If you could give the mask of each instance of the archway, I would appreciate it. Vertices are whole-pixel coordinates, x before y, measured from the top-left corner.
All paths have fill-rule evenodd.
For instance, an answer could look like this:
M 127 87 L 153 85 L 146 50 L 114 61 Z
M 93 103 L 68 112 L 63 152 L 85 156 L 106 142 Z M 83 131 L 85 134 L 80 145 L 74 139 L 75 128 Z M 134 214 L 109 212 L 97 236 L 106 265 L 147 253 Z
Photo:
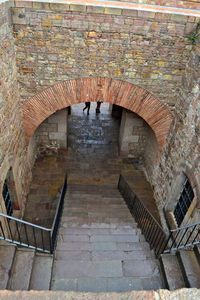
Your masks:
M 23 111 L 24 125 L 26 136 L 28 141 L 38 126 L 49 116 L 58 110 L 74 104 L 86 101 L 97 101 L 102 100 L 109 103 L 119 105 L 135 113 L 136 113 L 144 119 L 154 131 L 160 150 L 162 150 L 169 132 L 173 118 L 169 108 L 148 91 L 136 85 L 123 81 L 106 78 L 102 78 L 83 78 L 68 80 L 54 85 L 48 88 L 25 101 L 22 107 Z

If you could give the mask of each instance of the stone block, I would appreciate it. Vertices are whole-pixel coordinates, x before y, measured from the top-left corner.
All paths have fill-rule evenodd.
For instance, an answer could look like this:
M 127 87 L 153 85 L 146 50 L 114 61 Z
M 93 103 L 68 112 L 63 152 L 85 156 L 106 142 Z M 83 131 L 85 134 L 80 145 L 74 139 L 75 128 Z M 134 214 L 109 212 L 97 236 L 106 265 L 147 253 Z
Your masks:
M 77 291 L 77 279 L 56 279 L 58 280 L 53 279 L 52 281 L 51 290 L 58 291 Z
M 70 4 L 69 10 L 71 11 L 82 12 L 86 12 L 86 7 L 87 6 L 83 5 Z
M 98 279 L 96 278 L 80 278 L 77 280 L 78 286 L 77 290 L 80 292 L 105 292 L 107 289 L 107 279 L 105 278 Z
M 117 15 L 121 15 L 122 13 L 122 9 L 117 8 L 113 8 L 105 7 L 104 13 L 106 14 Z
M 122 15 L 134 17 L 137 17 L 138 15 L 138 11 L 136 10 L 127 9 L 123 9 L 122 11 Z
M 32 5 L 33 8 L 39 10 L 49 10 L 50 8 L 49 3 L 41 2 L 33 2 Z
M 87 11 L 88 13 L 103 14 L 104 12 L 104 7 L 96 6 L 87 6 Z
M 108 278 L 108 292 L 123 292 L 135 290 L 142 290 L 142 288 L 143 288 L 141 279 L 135 278 Z
M 49 3 L 49 6 L 51 10 L 56 11 L 61 11 L 59 12 L 68 11 L 69 9 L 69 4 L 61 3 Z

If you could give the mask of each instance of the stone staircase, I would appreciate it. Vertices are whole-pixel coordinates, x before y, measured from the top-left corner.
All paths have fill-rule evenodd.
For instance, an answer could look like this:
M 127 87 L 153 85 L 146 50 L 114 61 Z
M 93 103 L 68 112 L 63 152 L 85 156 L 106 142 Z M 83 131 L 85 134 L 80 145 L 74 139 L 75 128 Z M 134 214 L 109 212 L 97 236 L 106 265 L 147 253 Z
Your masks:
M 14 245 L 2 242 L 0 244 L 0 289 L 19 290 L 49 290 L 51 277 L 51 273 L 53 260 L 53 256 L 51 255 L 41 253 L 37 253 L 33 250 L 28 249 L 24 248 L 18 248 Z
M 173 254 L 172 253 L 168 254 L 161 254 L 160 261 L 166 286 L 170 290 L 174 290 L 186 287 L 191 288 L 200 288 L 200 248 L 196 245 L 193 250 L 180 250 Z
M 71 184 L 68 187 L 68 189 L 61 224 L 53 267 L 51 290 L 58 290 L 88 292 L 118 292 L 134 290 L 154 289 L 155 290 L 163 287 L 159 269 L 158 263 L 149 248 L 128 209 L 119 191 L 113 185 L 89 184 Z

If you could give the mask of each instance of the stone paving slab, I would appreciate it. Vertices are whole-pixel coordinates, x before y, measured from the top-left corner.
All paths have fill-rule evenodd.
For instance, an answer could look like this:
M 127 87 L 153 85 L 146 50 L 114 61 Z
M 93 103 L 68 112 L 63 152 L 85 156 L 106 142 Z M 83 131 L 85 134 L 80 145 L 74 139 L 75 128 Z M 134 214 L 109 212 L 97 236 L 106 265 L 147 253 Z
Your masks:
M 159 273 L 158 266 L 152 264 L 152 260 L 146 260 L 142 261 L 134 260 L 124 260 L 122 264 L 123 266 L 123 273 L 125 277 L 146 277 L 156 275 L 160 274 Z

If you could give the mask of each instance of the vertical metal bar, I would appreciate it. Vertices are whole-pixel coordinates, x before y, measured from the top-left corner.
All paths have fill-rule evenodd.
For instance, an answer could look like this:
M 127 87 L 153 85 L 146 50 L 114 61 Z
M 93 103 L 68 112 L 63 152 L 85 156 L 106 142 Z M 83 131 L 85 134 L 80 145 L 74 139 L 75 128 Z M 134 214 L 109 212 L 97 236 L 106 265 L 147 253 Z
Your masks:
M 49 241 L 50 253 L 53 253 L 53 249 L 54 251 L 53 247 L 52 242 L 51 232 L 48 232 L 49 237 Z
M 29 241 L 27 231 L 26 224 L 22 224 L 24 225 L 25 234 L 28 247 L 29 245 Z
M 35 227 L 33 225 L 32 230 L 33 228 L 33 234 L 35 246 L 37 249 L 37 244 L 35 231 Z
M 197 226 L 196 224 L 191 231 L 189 235 L 189 236 L 184 244 L 185 247 L 187 245 L 189 240 L 190 240 L 190 238 L 195 230 Z
M 44 230 L 40 229 L 42 241 L 42 246 L 43 250 L 45 250 L 44 243 L 43 231 Z
M 19 241 L 21 244 L 21 239 L 19 230 L 17 221 L 15 221 L 16 225 L 17 232 Z
M 194 238 L 192 242 L 192 244 L 194 244 L 196 240 L 196 239 L 200 232 L 199 233 L 199 229 L 198 228 L 197 233 Z
M 5 235 L 4 231 L 1 220 L 0 223 L 1 230 L 4 238 L 5 239 L 6 238 Z
M 176 248 L 177 250 L 180 246 L 182 241 L 188 230 L 188 228 L 184 229 L 183 228 L 183 233 L 180 239 L 178 244 L 177 244 Z
M 14 242 L 13 236 L 10 225 L 10 220 L 7 221 L 7 222 L 10 234 L 12 242 L 13 240 Z

